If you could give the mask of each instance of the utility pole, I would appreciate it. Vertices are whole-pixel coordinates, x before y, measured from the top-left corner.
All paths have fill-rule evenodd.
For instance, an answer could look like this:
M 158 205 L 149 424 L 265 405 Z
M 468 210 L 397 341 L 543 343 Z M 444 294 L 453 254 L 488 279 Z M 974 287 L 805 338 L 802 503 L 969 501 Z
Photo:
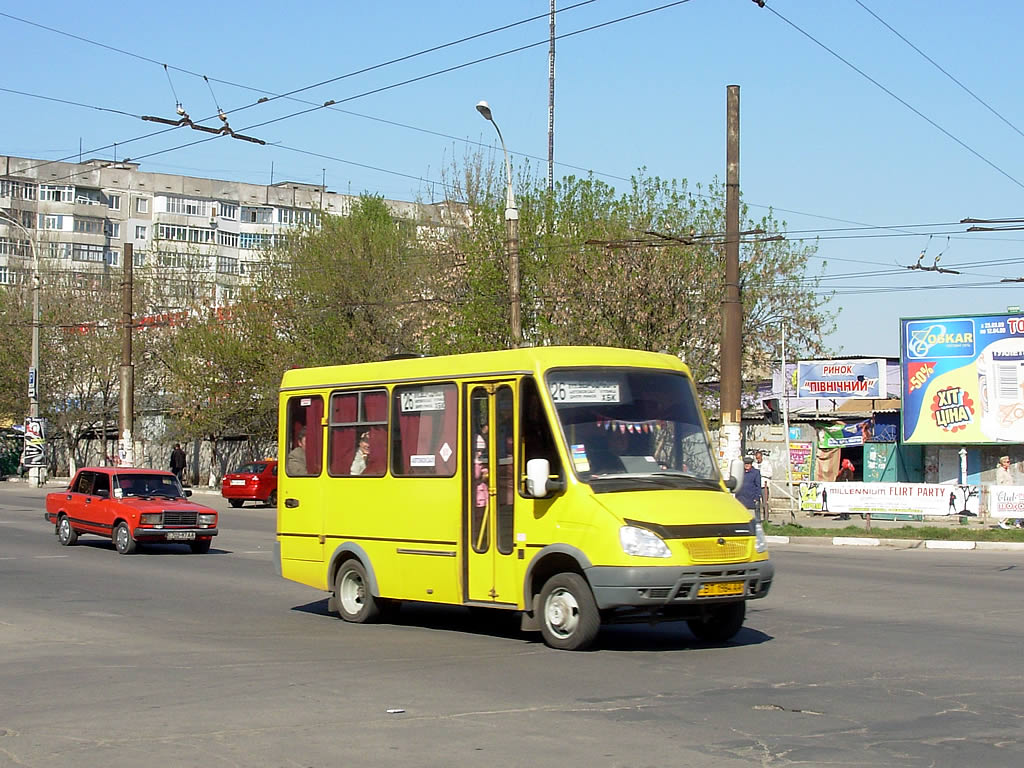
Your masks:
M 555 88 L 555 26 L 556 0 L 550 0 L 549 43 L 549 94 L 548 117 L 548 165 L 547 188 L 549 192 L 553 190 L 554 137 L 554 110 Z
M 725 237 L 726 282 L 722 305 L 722 334 L 720 346 L 721 370 L 720 393 L 721 428 L 720 435 L 720 452 L 723 462 L 731 471 L 733 463 L 739 458 L 742 446 L 741 419 L 741 374 L 742 312 L 739 283 L 739 85 L 728 85 L 727 90 L 727 147 Z
M 122 315 L 122 357 L 120 369 L 120 417 L 119 424 L 120 446 L 119 455 L 121 466 L 135 466 L 134 453 L 133 422 L 134 400 L 134 371 L 132 361 L 133 301 L 133 244 L 125 243 L 123 247 Z

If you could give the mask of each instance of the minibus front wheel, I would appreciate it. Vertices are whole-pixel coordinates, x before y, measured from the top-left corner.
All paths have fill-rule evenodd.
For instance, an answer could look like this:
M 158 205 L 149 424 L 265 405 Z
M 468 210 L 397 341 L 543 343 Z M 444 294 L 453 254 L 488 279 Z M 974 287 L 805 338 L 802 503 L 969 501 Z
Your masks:
M 339 569 L 335 584 L 335 594 L 339 615 L 343 620 L 354 623 L 367 623 L 376 619 L 380 612 L 380 607 L 375 597 L 371 594 L 365 569 L 357 559 L 349 559 Z
M 555 574 L 545 583 L 540 594 L 540 622 L 542 635 L 546 643 L 553 648 L 564 650 L 584 650 L 594 642 L 600 628 L 601 618 L 590 587 L 583 577 L 576 573 L 566 572 Z

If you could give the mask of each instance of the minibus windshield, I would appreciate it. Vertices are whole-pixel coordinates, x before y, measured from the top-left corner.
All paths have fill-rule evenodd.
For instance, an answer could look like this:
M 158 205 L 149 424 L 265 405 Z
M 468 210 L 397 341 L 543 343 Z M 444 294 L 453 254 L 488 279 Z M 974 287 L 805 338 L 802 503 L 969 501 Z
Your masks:
M 599 491 L 669 488 L 720 488 L 719 472 L 712 453 L 691 382 L 686 376 L 675 372 L 639 369 L 574 368 L 552 370 L 547 374 L 546 383 L 557 414 L 572 466 L 578 476 Z

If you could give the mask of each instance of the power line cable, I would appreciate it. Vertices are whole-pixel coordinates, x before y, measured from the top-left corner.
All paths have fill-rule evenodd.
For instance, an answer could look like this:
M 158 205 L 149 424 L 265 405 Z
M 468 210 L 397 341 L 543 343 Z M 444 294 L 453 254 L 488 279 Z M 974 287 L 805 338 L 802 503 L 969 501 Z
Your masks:
M 1003 176 L 1024 190 L 1024 184 L 950 132 L 882 84 L 835 51 L 814 37 L 770 6 L 764 4 L 762 6 L 854 71 L 883 91 L 959 145 Z
M 883 25 L 948 78 L 1008 126 L 1024 138 L 1024 133 L 1014 124 L 989 104 L 920 49 L 867 6 L 860 0 L 853 0 L 868 13 Z
M 272 94 L 274 100 L 293 94 L 400 62 L 502 31 L 543 18 L 548 18 L 549 13 L 544 13 L 439 45 L 355 71 L 313 85 L 295 89 L 285 94 Z M 174 69 L 198 78 L 205 78 L 206 76 L 190 70 L 160 62 L 152 58 L 96 41 L 0 11 L 0 16 L 4 17 L 128 56 L 162 66 L 166 72 L 168 68 Z M 89 154 L 99 152 L 119 144 L 123 145 L 161 134 L 174 129 L 165 129 L 139 137 L 89 150 Z M 234 87 L 266 93 L 260 89 L 214 78 L 214 80 Z M 597 0 L 584 0 L 556 12 L 561 13 L 595 2 Z M 237 112 L 270 101 L 270 98 L 263 98 L 257 101 L 230 111 Z M 48 164 L 72 159 L 74 154 L 59 160 L 42 163 L 34 167 L 42 167 Z M 214 119 L 218 115 L 212 115 L 196 122 Z M 172 93 L 178 98 L 171 83 Z

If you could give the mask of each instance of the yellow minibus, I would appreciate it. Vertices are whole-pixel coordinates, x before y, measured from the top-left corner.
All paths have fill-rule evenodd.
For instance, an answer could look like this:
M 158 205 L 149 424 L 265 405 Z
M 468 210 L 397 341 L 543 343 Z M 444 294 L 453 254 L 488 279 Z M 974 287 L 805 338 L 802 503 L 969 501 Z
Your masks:
M 730 493 L 721 476 L 689 370 L 675 356 L 600 347 L 541 347 L 447 356 L 407 358 L 360 364 L 287 370 L 281 382 L 279 415 L 279 489 L 275 557 L 281 576 L 331 593 L 328 606 L 348 622 L 367 623 L 404 600 L 520 611 L 523 630 L 539 630 L 550 647 L 581 650 L 593 644 L 602 623 L 684 620 L 698 640 L 721 643 L 737 634 L 744 620 L 746 601 L 767 596 L 774 572 L 760 525 Z

